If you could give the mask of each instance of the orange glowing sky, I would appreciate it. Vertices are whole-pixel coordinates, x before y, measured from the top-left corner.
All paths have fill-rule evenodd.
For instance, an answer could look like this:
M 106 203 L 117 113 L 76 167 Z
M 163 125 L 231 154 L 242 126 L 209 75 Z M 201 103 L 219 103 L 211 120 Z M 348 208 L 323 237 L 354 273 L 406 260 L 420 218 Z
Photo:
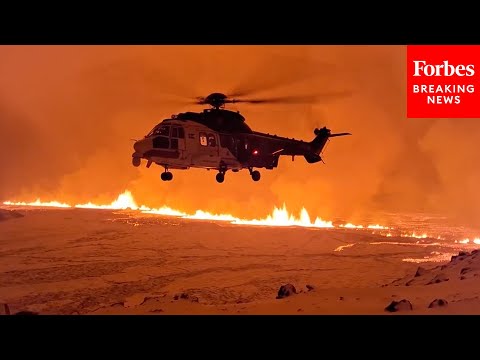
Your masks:
M 328 219 L 337 216 L 352 220 L 376 211 L 437 211 L 451 214 L 476 225 L 480 225 L 480 169 L 476 163 L 480 125 L 478 119 L 405 119 L 405 48 L 401 46 L 0 46 L 0 150 L 2 165 L 0 176 L 0 200 L 54 199 L 68 203 L 109 203 L 127 188 L 138 202 L 153 207 L 167 206 L 189 212 L 201 209 L 248 218 L 262 217 L 274 207 L 286 203 L 290 211 L 297 213 L 305 206 L 310 215 Z M 315 127 L 326 125 L 335 132 L 351 131 L 352 137 L 331 140 L 324 155 L 326 164 L 309 165 L 302 159 L 281 158 L 279 167 L 272 171 L 263 170 L 261 182 L 252 182 L 246 171 L 235 174 L 227 173 L 225 184 L 216 184 L 215 173 L 202 170 L 174 171 L 174 181 L 165 183 L 159 179 L 160 167 L 131 167 L 132 139 L 142 137 L 158 122 L 174 113 L 202 108 L 185 104 L 189 97 L 204 96 L 213 91 L 228 93 L 238 87 L 260 90 L 255 95 L 293 95 L 335 91 L 351 91 L 353 96 L 313 105 L 255 105 L 237 106 L 254 130 L 310 140 Z

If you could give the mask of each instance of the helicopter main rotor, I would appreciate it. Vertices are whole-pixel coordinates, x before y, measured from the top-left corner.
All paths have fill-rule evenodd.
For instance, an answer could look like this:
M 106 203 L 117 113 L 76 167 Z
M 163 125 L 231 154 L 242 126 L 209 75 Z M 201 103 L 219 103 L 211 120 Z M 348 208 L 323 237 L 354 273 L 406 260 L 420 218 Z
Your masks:
M 249 99 L 232 99 L 225 94 L 216 92 L 217 93 L 212 93 L 206 97 L 197 97 L 196 104 L 205 105 L 210 105 L 212 108 L 217 109 L 223 108 L 228 103 L 238 103 L 261 104 L 275 103 L 278 104 L 312 104 L 319 100 L 323 100 L 332 99 L 349 95 L 349 92 L 337 92 L 308 96 L 290 96 L 269 98 Z

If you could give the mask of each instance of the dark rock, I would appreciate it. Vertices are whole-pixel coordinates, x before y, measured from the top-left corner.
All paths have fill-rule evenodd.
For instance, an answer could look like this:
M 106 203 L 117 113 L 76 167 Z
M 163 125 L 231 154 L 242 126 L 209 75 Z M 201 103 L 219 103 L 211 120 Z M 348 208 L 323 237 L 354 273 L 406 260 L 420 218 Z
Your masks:
M 432 301 L 428 307 L 428 308 L 443 307 L 447 306 L 448 304 L 448 302 L 446 300 L 442 299 L 434 299 L 436 300 Z
M 460 279 L 460 280 L 464 280 L 467 278 L 465 276 L 461 276 Z
M 460 272 L 461 275 L 463 275 L 473 270 L 472 269 L 471 267 L 464 267 L 466 268 L 462 268 Z
M 287 284 L 281 286 L 278 292 L 277 299 L 281 299 L 292 295 L 297 293 L 295 287 L 291 284 Z
M 446 269 L 447 267 L 447 265 L 443 265 L 439 268 L 442 270 Z
M 475 254 L 476 254 L 480 251 L 477 249 L 475 251 L 474 249 L 471 253 L 472 255 Z
M 393 312 L 404 311 L 413 310 L 413 307 L 409 300 L 403 299 L 404 300 L 396 301 L 392 301 L 384 310 L 388 312 Z
M 343 301 L 345 299 L 343 298 L 345 297 L 341 296 L 340 295 L 339 300 Z
M 409 286 L 413 283 L 414 279 L 412 279 L 408 281 L 405 285 L 405 286 Z
M 314 286 L 307 284 L 306 287 L 308 291 L 311 291 L 315 289 Z
M 140 305 L 144 305 L 146 303 L 151 300 L 153 300 L 156 298 L 154 297 L 146 296 L 140 304 Z
M 39 315 L 39 313 L 30 311 L 21 311 L 14 314 L 15 315 Z
M 24 217 L 24 215 L 15 210 L 12 210 L 0 209 L 0 221 L 11 219 L 19 218 Z
M 427 271 L 426 269 L 422 267 L 418 267 L 418 268 L 414 276 L 417 277 L 424 275 Z
M 441 274 L 436 275 L 427 285 L 435 284 L 447 281 L 449 281 L 449 279 L 445 274 L 441 273 Z
M 191 296 L 187 293 L 180 293 L 182 294 L 178 294 L 174 295 L 173 299 L 176 300 L 182 299 L 185 300 L 189 300 L 193 302 L 199 302 L 199 301 L 198 297 L 194 296 Z
M 466 256 L 471 255 L 469 253 L 464 251 L 460 251 L 458 255 L 459 256 Z

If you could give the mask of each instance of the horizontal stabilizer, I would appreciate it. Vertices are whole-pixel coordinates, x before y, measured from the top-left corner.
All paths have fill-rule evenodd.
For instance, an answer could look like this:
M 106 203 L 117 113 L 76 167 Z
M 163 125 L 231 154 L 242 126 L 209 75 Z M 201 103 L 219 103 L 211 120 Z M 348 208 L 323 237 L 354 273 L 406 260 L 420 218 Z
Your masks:
M 350 133 L 337 133 L 335 134 L 330 134 L 329 137 L 335 137 L 340 136 L 353 135 Z

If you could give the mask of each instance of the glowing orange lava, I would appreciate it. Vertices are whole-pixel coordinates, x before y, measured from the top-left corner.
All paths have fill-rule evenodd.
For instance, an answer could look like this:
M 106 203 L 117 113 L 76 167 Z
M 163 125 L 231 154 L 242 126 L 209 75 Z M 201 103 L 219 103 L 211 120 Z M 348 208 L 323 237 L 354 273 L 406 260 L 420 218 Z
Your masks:
M 3 202 L 4 205 L 17 206 L 26 206 L 47 207 L 66 208 L 70 208 L 71 206 L 67 204 L 58 202 L 56 201 L 45 202 L 41 202 L 39 198 L 34 202 L 15 202 L 7 201 Z
M 410 233 L 400 232 L 393 233 L 393 228 L 377 224 L 371 225 L 355 225 L 351 223 L 342 224 L 335 226 L 332 221 L 327 221 L 320 218 L 311 219 L 306 209 L 302 209 L 298 217 L 288 212 L 285 204 L 280 208 L 275 207 L 271 214 L 262 219 L 241 219 L 229 214 L 214 214 L 201 210 L 197 210 L 194 214 L 190 214 L 165 206 L 158 208 L 151 208 L 144 205 L 138 206 L 133 197 L 130 191 L 127 190 L 118 196 L 118 198 L 108 205 L 100 205 L 91 203 L 71 205 L 57 201 L 43 202 L 38 199 L 33 202 L 17 202 L 7 201 L 3 203 L 4 205 L 15 206 L 29 206 L 46 207 L 69 208 L 124 210 L 138 211 L 142 213 L 176 217 L 188 219 L 219 221 L 225 221 L 233 224 L 242 225 L 286 227 L 290 226 L 294 226 L 310 228 L 334 228 L 363 230 L 386 237 L 396 236 L 422 239 L 435 237 L 423 233 L 419 234 L 415 232 Z M 458 241 L 463 244 L 469 244 L 470 238 Z M 471 242 L 476 244 L 480 244 L 480 238 L 475 238 Z M 439 240 L 444 240 L 440 237 L 435 238 Z
M 470 242 L 474 244 L 480 245 L 480 238 L 475 238 L 471 240 L 467 238 L 459 241 L 458 242 L 458 243 L 463 244 L 469 244 Z

